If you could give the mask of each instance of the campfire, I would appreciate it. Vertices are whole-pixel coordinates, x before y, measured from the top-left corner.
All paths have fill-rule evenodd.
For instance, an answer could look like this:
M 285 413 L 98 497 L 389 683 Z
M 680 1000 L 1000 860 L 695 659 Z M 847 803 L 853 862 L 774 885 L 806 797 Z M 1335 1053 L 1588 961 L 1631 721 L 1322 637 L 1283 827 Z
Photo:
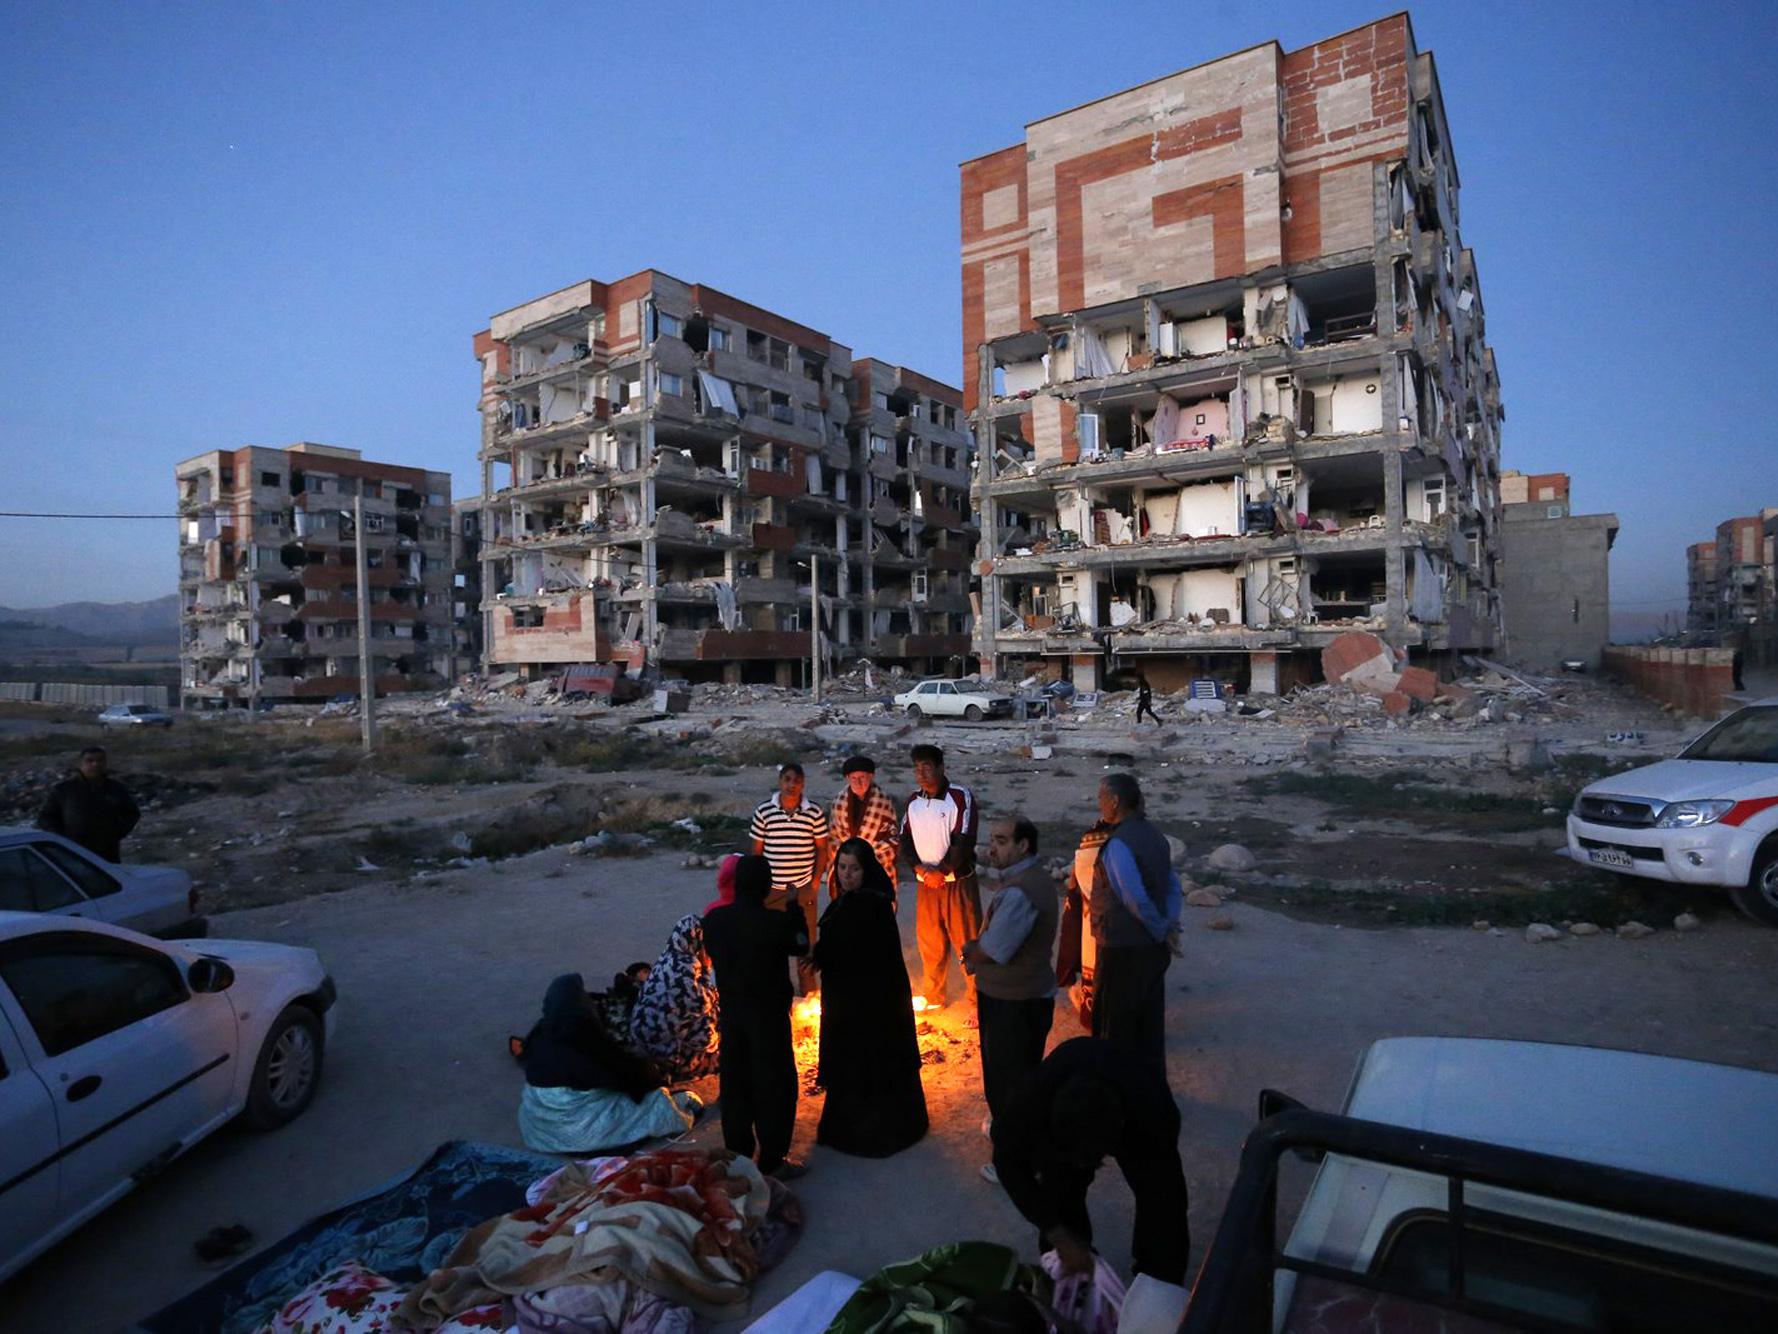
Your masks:
M 794 1000 L 791 1011 L 793 1043 L 796 1061 L 807 1094 L 819 1091 L 815 1081 L 818 1065 L 822 1007 L 820 995 L 810 995 Z M 916 1030 L 924 1065 L 947 1061 L 946 1048 L 960 1045 L 960 1039 L 948 1031 L 940 1018 L 941 1011 L 930 1005 L 923 995 L 913 995 L 912 1008 L 916 1016 Z

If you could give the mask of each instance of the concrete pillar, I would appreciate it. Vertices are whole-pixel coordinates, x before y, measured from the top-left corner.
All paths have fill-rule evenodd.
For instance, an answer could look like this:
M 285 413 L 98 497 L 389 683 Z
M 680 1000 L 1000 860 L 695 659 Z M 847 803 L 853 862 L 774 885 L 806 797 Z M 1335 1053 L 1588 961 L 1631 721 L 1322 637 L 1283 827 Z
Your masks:
M 1254 693 L 1279 694 L 1279 655 L 1272 651 L 1257 651 L 1250 654 L 1250 688 Z
M 781 660 L 775 663 L 774 673 L 776 685 L 782 688 L 794 688 L 797 684 L 797 674 L 802 660 Z
M 994 571 L 997 527 L 997 506 L 991 490 L 995 475 L 995 431 L 989 408 L 992 392 L 993 361 L 991 348 L 985 342 L 977 348 L 977 408 L 974 435 L 979 463 L 975 475 L 978 480 L 978 519 L 980 527 L 978 554 L 981 583 L 981 610 L 975 628 L 976 649 L 983 679 L 995 679 L 999 674 L 999 656 L 996 650 L 1000 620 L 1000 578 Z

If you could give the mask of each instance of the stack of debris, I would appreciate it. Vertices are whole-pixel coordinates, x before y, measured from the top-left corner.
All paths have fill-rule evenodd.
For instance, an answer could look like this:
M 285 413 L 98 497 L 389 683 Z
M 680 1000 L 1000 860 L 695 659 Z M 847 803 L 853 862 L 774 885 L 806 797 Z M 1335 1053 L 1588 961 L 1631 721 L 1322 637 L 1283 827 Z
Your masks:
M 1343 684 L 1380 700 L 1386 717 L 1402 719 L 1420 709 L 1440 704 L 1449 718 L 1475 717 L 1482 706 L 1476 692 L 1464 686 L 1440 681 L 1435 672 L 1407 664 L 1405 652 L 1391 647 L 1375 635 L 1364 631 L 1350 631 L 1335 638 L 1322 653 L 1323 673 L 1329 683 Z

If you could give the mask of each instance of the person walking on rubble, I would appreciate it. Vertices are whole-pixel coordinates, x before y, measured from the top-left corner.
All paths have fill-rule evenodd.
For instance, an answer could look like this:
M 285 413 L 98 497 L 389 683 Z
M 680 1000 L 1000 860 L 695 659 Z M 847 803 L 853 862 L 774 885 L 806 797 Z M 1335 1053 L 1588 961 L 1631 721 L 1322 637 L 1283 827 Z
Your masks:
M 914 745 L 911 752 L 918 787 L 905 806 L 900 843 L 913 864 L 916 884 L 916 938 L 923 969 L 923 993 L 930 1006 L 941 1007 L 947 1003 L 949 961 L 953 950 L 960 955 L 964 944 L 979 935 L 981 915 L 975 860 L 978 818 L 976 801 L 968 789 L 947 781 L 943 750 L 931 744 Z M 968 1025 L 976 1025 L 976 983 L 973 975 L 964 974 Z
M 1153 695 L 1152 688 L 1144 673 L 1138 672 L 1137 677 L 1138 689 L 1135 722 L 1139 726 L 1145 712 L 1159 726 L 1163 725 L 1153 707 L 1152 701 Z
M 842 766 L 846 787 L 834 800 L 829 818 L 831 847 L 836 850 L 850 839 L 861 839 L 869 845 L 890 882 L 892 904 L 899 836 L 898 813 L 894 803 L 875 781 L 875 760 L 863 755 L 853 755 Z M 829 877 L 830 903 L 843 892 L 835 861 L 836 873 Z
M 753 854 L 764 857 L 771 866 L 772 889 L 766 906 L 800 914 L 811 948 L 817 936 L 817 887 L 825 873 L 830 854 L 829 819 L 820 806 L 805 799 L 805 772 L 799 763 L 787 762 L 779 767 L 778 794 L 754 809 L 750 828 Z M 818 984 L 812 967 L 798 965 L 804 993 L 814 992 Z
M 52 788 L 36 822 L 39 828 L 67 838 L 110 863 L 121 862 L 121 842 L 137 825 L 141 813 L 125 786 L 109 776 L 106 750 L 94 746 L 81 750 L 76 773 Z
M 765 856 L 741 857 L 735 867 L 734 902 L 712 908 L 702 920 L 704 946 L 716 975 L 719 1018 L 719 1092 L 725 1148 L 756 1159 L 761 1172 L 789 1180 L 807 1170 L 787 1157 L 793 1136 L 797 1099 L 797 1076 L 790 1015 L 792 991 L 785 959 L 808 954 L 810 945 L 799 914 L 767 908 L 775 874 Z
M 1146 817 L 1141 788 L 1132 774 L 1114 773 L 1104 777 L 1097 792 L 1102 822 L 1111 830 L 1095 865 L 1086 903 L 1096 954 L 1092 1007 L 1092 1035 L 1125 1047 L 1164 1071 L 1164 976 L 1173 956 L 1183 895 L 1166 838 Z

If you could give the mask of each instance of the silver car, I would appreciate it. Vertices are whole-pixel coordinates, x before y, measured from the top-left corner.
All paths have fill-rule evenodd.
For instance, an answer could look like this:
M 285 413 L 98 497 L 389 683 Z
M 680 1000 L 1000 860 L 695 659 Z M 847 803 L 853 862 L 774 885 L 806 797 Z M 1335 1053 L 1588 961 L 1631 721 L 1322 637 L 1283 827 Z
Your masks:
M 172 717 L 164 711 L 146 704 L 114 704 L 101 711 L 97 717 L 97 722 L 102 726 L 158 726 L 169 729 L 173 723 Z
M 173 866 L 111 864 L 61 835 L 37 829 L 0 826 L 0 911 L 40 912 L 98 920 L 165 939 L 203 937 L 207 932 L 207 921 L 198 914 L 197 893 L 187 872 Z

